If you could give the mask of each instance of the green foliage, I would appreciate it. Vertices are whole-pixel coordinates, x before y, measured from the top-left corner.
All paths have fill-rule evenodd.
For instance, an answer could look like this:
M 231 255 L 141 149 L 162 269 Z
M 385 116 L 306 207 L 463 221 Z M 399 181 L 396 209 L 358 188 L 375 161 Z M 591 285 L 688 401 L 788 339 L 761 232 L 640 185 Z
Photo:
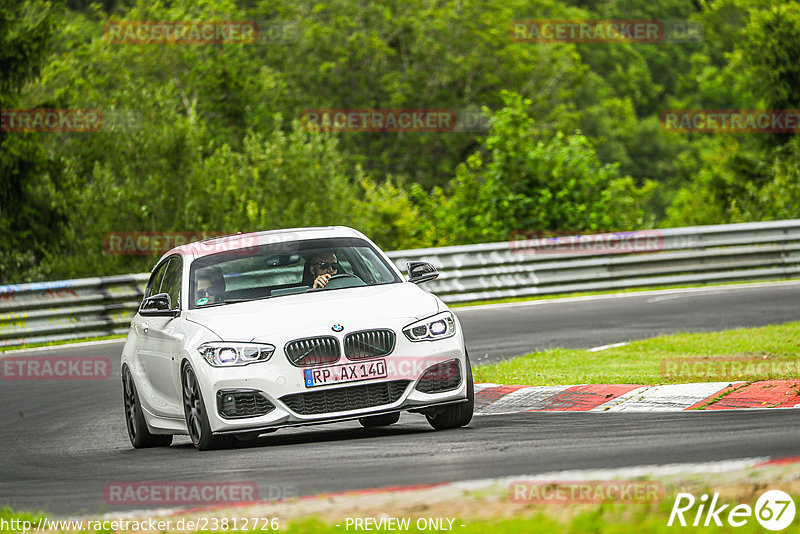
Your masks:
M 30 0 L 13 7 L 6 3 L 0 4 L 0 71 L 3 75 L 0 79 L 0 105 L 6 106 L 14 103 L 12 95 L 19 91 L 26 83 L 37 75 L 48 52 L 48 47 L 53 31 L 53 19 L 54 11 L 49 2 Z
M 715 224 L 800 217 L 800 209 L 795 196 L 800 188 L 800 178 L 795 170 L 800 161 L 797 134 L 778 134 L 757 133 L 749 135 L 725 134 L 695 142 L 696 158 L 694 178 L 680 187 L 669 205 L 663 225 Z M 800 3 L 761 1 L 755 4 L 762 9 L 753 9 L 753 3 L 740 0 L 725 0 L 714 7 L 704 19 L 711 22 L 720 18 L 737 22 L 731 27 L 722 29 L 719 24 L 709 24 L 732 48 L 727 54 L 728 62 L 718 67 L 706 66 L 698 88 L 710 103 L 706 108 L 772 109 L 774 110 L 800 108 L 800 72 L 798 52 L 800 48 Z
M 9 132 L 0 130 L 0 237 L 0 281 L 10 274 L 34 270 L 43 253 L 53 243 L 53 235 L 49 229 L 60 221 L 62 215 L 51 206 L 56 193 L 50 172 L 54 167 L 53 162 L 39 144 L 40 134 Z M 20 105 L 20 92 L 39 72 L 49 52 L 49 43 L 52 37 L 55 12 L 50 3 L 38 1 L 26 1 L 14 8 L 5 3 L 0 4 L 0 88 L 0 109 L 13 109 Z
M 789 2 L 760 11 L 754 11 L 746 31 L 746 38 L 742 46 L 743 63 L 750 66 L 750 75 L 746 79 L 753 93 L 760 96 L 768 109 L 792 109 L 800 107 L 800 3 Z
M 438 215 L 444 219 L 435 226 L 452 231 L 453 242 L 464 243 L 505 240 L 515 231 L 606 231 L 640 227 L 644 224 L 643 203 L 652 188 L 650 182 L 638 189 L 630 176 L 620 176 L 617 166 L 600 162 L 590 141 L 580 134 L 566 135 L 560 132 L 548 139 L 536 134 L 535 122 L 528 113 L 531 102 L 514 93 L 503 92 L 505 107 L 492 116 L 492 130 L 483 143 L 483 151 L 474 153 L 458 168 L 456 177 L 450 185 L 450 194 L 440 206 L 429 206 L 427 215 L 435 220 Z M 444 225 L 457 221 L 452 227 Z
M 154 258 L 105 254 L 102 240 L 109 231 L 242 231 L 322 224 L 348 224 L 360 229 L 387 249 L 505 240 L 516 230 L 597 231 L 796 217 L 799 151 L 796 135 L 666 134 L 659 125 L 659 112 L 669 109 L 800 108 L 800 4 L 795 0 L 622 0 L 590 1 L 534 0 L 435 2 L 271 0 L 68 1 L 57 8 L 42 0 L 26 0 L 16 6 L 0 4 L 0 108 L 93 108 L 103 111 L 104 129 L 93 133 L 0 133 L 0 283 L 144 270 Z M 634 19 L 685 20 L 704 26 L 704 39 L 696 42 L 628 43 L 518 43 L 509 37 L 510 22 L 521 19 Z M 483 109 L 492 122 L 489 132 L 312 133 L 297 122 L 304 110 L 316 108 Z M 262 38 L 254 44 L 111 44 L 102 35 L 108 21 L 258 21 Z
M 95 162 L 87 178 L 76 172 L 80 162 L 70 168 L 70 178 L 77 184 L 63 201 L 74 208 L 73 224 L 68 227 L 69 255 L 51 258 L 59 276 L 74 276 L 80 274 L 87 260 L 107 272 L 122 272 L 146 268 L 154 259 L 134 256 L 113 257 L 105 253 L 103 246 L 106 232 L 130 232 L 207 231 L 211 233 L 231 233 L 300 226 L 349 225 L 358 227 L 365 217 L 363 212 L 352 208 L 362 202 L 358 180 L 364 179 L 358 169 L 347 169 L 333 137 L 306 132 L 296 120 L 288 134 L 278 127 L 270 135 L 251 133 L 245 137 L 242 152 L 236 151 L 228 145 L 215 146 L 208 138 L 207 127 L 175 114 L 166 124 L 148 125 L 137 132 L 124 136 L 125 143 Z M 124 153 L 147 153 L 149 157 L 132 166 Z M 394 214 L 390 212 L 385 218 L 392 227 Z M 85 232 L 87 226 L 105 231 Z
M 787 144 L 770 150 L 768 159 L 760 150 L 747 147 L 735 138 L 705 154 L 705 161 L 696 181 L 678 192 L 667 212 L 666 225 L 694 225 L 742 222 L 758 220 L 770 220 L 800 218 L 800 170 L 800 139 L 795 135 Z
M 514 42 L 508 35 L 509 22 L 519 17 L 579 17 L 582 11 L 570 8 L 555 0 L 513 1 L 472 0 L 465 2 L 397 2 L 390 0 L 355 2 L 343 0 L 321 3 L 291 1 L 265 3 L 256 10 L 260 15 L 268 6 L 294 25 L 287 45 L 276 44 L 266 58 L 281 73 L 285 82 L 285 117 L 297 117 L 308 108 L 371 108 L 456 109 L 486 106 L 495 109 L 502 105 L 498 91 L 509 87 L 533 99 L 535 112 L 544 125 L 562 126 L 574 107 L 571 88 L 582 83 L 586 71 L 574 46 L 531 46 Z M 474 135 L 467 133 L 433 133 L 413 132 L 390 135 L 383 133 L 341 133 L 343 149 L 357 160 L 367 172 L 376 176 L 403 175 L 427 188 L 448 182 L 464 155 L 475 149 Z
M 363 178 L 360 183 L 363 193 L 362 197 L 354 203 L 357 216 L 355 226 L 383 248 L 395 250 L 404 250 L 428 246 L 431 241 L 425 236 L 419 207 L 414 203 L 412 196 L 403 182 L 390 177 L 379 184 L 369 178 Z

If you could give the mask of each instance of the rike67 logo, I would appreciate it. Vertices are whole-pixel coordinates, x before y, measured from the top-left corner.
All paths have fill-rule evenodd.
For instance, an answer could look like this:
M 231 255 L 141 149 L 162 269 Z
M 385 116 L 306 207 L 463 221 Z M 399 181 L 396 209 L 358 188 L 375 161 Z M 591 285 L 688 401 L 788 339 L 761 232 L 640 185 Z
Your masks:
M 697 500 L 691 493 L 678 493 L 668 521 L 667 526 L 678 525 L 682 526 L 707 527 L 713 525 L 721 527 L 725 523 L 733 527 L 742 527 L 754 517 L 763 528 L 774 531 L 782 530 L 789 526 L 794 519 L 796 511 L 795 504 L 791 496 L 781 490 L 769 490 L 762 494 L 757 500 L 754 508 L 746 504 L 739 504 L 732 507 L 728 504 L 719 504 L 719 493 L 714 493 L 709 503 L 709 495 L 704 494 Z M 698 504 L 697 509 L 693 512 L 694 504 Z

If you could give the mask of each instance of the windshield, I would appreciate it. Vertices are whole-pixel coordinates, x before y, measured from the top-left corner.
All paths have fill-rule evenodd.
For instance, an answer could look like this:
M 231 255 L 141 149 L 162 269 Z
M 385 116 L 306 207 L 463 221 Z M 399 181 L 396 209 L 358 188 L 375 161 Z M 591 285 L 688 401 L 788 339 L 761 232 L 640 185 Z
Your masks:
M 401 282 L 394 271 L 368 242 L 355 238 L 328 238 L 266 245 L 243 254 L 237 250 L 203 257 L 193 262 L 190 274 L 190 309 L 199 308 L 302 293 Z M 321 275 L 324 279 L 324 285 L 314 282 Z

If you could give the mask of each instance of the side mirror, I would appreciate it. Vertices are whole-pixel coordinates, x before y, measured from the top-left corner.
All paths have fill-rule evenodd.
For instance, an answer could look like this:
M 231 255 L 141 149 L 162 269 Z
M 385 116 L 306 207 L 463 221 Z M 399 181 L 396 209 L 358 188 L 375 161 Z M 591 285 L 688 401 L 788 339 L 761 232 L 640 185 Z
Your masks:
M 415 261 L 407 262 L 408 281 L 417 284 L 432 280 L 437 278 L 439 274 L 436 268 L 431 264 L 427 262 Z
M 143 316 L 169 316 L 176 317 L 180 314 L 179 310 L 172 310 L 172 305 L 170 296 L 166 293 L 160 293 L 146 298 L 139 307 L 139 314 Z

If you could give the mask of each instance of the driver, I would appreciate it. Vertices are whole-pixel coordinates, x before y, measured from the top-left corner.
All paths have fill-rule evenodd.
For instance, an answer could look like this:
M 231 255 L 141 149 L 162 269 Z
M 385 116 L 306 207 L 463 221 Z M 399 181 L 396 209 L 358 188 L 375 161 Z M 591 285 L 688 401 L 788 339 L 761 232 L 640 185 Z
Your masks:
M 322 252 L 311 257 L 309 264 L 309 271 L 314 278 L 312 289 L 325 287 L 331 277 L 337 274 L 341 271 L 341 267 L 337 260 L 336 255 L 332 252 Z

